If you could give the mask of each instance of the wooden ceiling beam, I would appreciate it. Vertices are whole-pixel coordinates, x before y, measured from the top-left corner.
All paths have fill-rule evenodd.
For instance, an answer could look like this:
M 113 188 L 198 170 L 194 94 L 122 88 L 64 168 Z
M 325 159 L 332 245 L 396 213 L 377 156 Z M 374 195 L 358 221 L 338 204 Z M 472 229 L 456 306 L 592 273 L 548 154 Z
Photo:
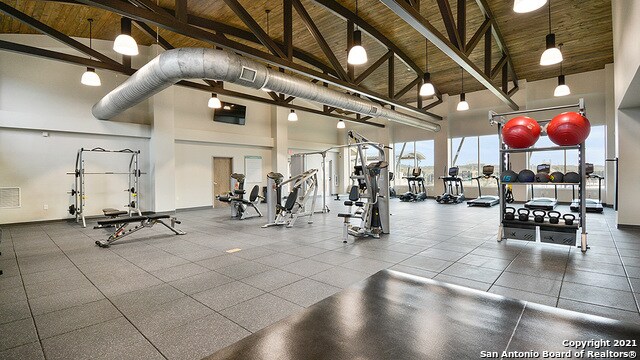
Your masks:
M 517 84 L 518 78 L 513 65 L 511 56 L 503 36 L 500 30 L 494 15 L 492 12 L 487 0 L 476 0 L 476 2 L 482 12 L 486 18 L 490 19 L 491 23 L 491 29 L 492 33 L 496 40 L 497 45 L 500 49 L 502 53 L 506 54 L 509 68 L 512 76 L 512 80 Z
M 175 0 L 175 16 L 178 20 L 186 23 L 188 20 L 188 0 Z
M 346 81 L 350 80 L 348 75 L 335 55 L 321 32 L 317 27 L 309 14 L 299 0 L 293 0 L 293 6 L 307 28 L 310 33 L 332 65 L 334 69 L 342 80 Z
M 422 81 L 422 76 L 419 76 L 416 78 L 408 84 L 402 89 L 394 95 L 394 98 L 398 98 L 404 95 L 405 94 L 419 83 Z
M 243 22 L 260 41 L 270 51 L 275 55 L 283 58 L 287 58 L 287 55 L 282 50 L 270 37 L 262 28 L 242 5 L 236 0 L 223 0 Z
M 466 17 L 467 11 L 466 4 L 466 0 L 457 0 L 457 31 L 459 38 L 459 43 L 461 51 L 465 51 L 466 43 Z
M 324 7 L 331 12 L 344 19 L 352 22 L 383 46 L 392 51 L 395 55 L 418 75 L 422 75 L 423 71 L 410 57 L 391 40 L 385 36 L 378 30 L 369 23 L 360 18 L 355 16 L 355 14 L 334 0 L 312 0 Z
M 437 0 L 437 4 L 441 14 L 450 42 L 459 49 L 461 48 L 461 42 L 452 12 L 450 5 L 448 0 Z
M 433 102 L 423 107 L 424 110 L 428 110 L 442 103 L 443 101 L 443 100 L 439 98 L 435 98 L 437 99 Z
M 465 53 L 468 57 L 471 54 L 482 38 L 490 30 L 491 22 L 487 17 L 482 24 L 477 30 L 469 41 L 465 46 Z
M 502 56 L 498 62 L 492 69 L 489 75 L 490 78 L 493 79 L 507 62 L 507 58 L 505 54 L 502 54 Z
M 452 43 L 448 38 L 443 35 L 426 19 L 421 14 L 401 0 L 379 0 L 384 4 L 403 20 L 426 38 L 466 71 L 503 102 L 513 109 L 518 110 L 519 106 L 511 99 L 509 95 L 493 84 L 492 80 L 476 65 L 471 60 L 468 56 Z
M 389 59 L 394 56 L 393 51 L 389 50 L 375 62 L 371 65 L 364 71 L 354 79 L 354 83 L 359 85 L 362 82 L 385 62 Z
M 113 65 L 121 65 L 121 64 L 107 56 L 54 29 L 43 23 L 12 7 L 5 3 L 0 2 L 0 12 L 5 14 L 38 31 L 43 34 L 48 36 L 80 52 L 104 62 Z
M 283 0 L 283 31 L 284 47 L 288 60 L 292 60 L 294 55 L 293 36 L 293 7 L 292 0 Z

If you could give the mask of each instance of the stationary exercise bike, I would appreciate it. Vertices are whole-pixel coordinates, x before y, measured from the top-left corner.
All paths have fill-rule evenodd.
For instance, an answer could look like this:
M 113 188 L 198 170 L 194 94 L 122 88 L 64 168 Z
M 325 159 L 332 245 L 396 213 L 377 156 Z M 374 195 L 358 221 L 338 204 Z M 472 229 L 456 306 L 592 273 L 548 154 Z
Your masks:
M 246 191 L 244 190 L 245 176 L 244 174 L 233 173 L 231 176 L 232 187 L 234 190 L 226 195 L 220 195 L 216 196 L 216 199 L 221 202 L 229 203 L 231 206 L 231 218 L 234 219 L 242 220 L 257 216 L 262 217 L 262 214 L 257 207 L 257 205 L 263 197 L 259 195 L 260 186 L 256 185 L 253 187 L 248 200 L 244 198 Z M 256 214 L 249 216 L 247 212 L 248 208 L 253 208 Z
M 439 178 L 443 180 L 444 188 L 444 193 L 436 197 L 436 201 L 441 204 L 457 204 L 461 203 L 465 200 L 464 191 L 462 180 L 458 175 L 459 173 L 459 167 L 450 167 L 448 173 L 449 176 L 443 176 Z M 453 189 L 455 186 L 455 194 Z
M 411 176 L 404 177 L 407 181 L 409 191 L 397 197 L 402 201 L 405 202 L 410 202 L 423 201 L 427 199 L 427 195 L 423 176 L 421 176 L 422 169 L 418 168 L 414 168 Z

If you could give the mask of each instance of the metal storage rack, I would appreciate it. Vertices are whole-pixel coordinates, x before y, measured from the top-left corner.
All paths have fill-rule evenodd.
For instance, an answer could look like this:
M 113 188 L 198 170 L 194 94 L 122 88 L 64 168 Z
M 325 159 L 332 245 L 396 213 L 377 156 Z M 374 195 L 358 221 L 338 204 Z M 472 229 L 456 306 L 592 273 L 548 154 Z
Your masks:
M 500 175 L 508 169 L 510 154 L 543 151 L 566 150 L 578 150 L 580 183 L 553 183 L 553 185 L 569 185 L 578 186 L 578 197 L 580 205 L 579 215 L 573 225 L 560 224 L 551 224 L 546 217 L 543 223 L 537 223 L 532 221 L 509 220 L 504 219 L 506 205 L 505 198 L 505 185 L 525 186 L 548 185 L 547 183 L 533 183 L 529 182 L 523 183 L 515 182 L 503 183 L 501 177 L 499 181 L 500 196 L 500 223 L 498 231 L 498 243 L 505 238 L 529 241 L 537 241 L 537 233 L 539 229 L 541 242 L 575 246 L 577 242 L 577 233 L 580 232 L 580 247 L 582 252 L 586 252 L 588 248 L 586 226 L 586 208 L 584 199 L 586 198 L 585 153 L 585 143 L 573 146 L 557 146 L 537 148 L 533 147 L 522 149 L 509 149 L 503 141 L 502 136 L 502 126 L 508 121 L 507 116 L 529 113 L 576 108 L 582 115 L 586 116 L 585 100 L 581 98 L 577 104 L 573 104 L 501 113 L 489 111 L 489 121 L 491 125 L 498 125 L 498 131 L 500 151 Z M 539 124 L 543 125 L 551 121 L 550 120 L 537 120 Z

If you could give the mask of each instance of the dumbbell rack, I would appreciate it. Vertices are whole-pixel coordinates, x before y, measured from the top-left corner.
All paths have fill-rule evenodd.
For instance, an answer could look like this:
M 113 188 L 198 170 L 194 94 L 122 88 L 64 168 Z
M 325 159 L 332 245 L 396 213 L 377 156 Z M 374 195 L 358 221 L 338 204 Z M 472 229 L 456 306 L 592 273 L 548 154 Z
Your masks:
M 586 207 L 584 199 L 586 198 L 585 153 L 585 143 L 573 146 L 556 146 L 537 148 L 533 147 L 522 149 L 510 149 L 504 142 L 502 136 L 502 126 L 508 121 L 510 116 L 529 113 L 577 108 L 582 115 L 586 116 L 585 100 L 581 98 L 577 104 L 573 104 L 524 110 L 502 113 L 497 113 L 489 110 L 489 121 L 491 125 L 497 125 L 498 129 L 500 157 L 500 174 L 508 170 L 511 154 L 518 153 L 561 150 L 578 150 L 580 183 L 553 183 L 553 185 L 567 185 L 578 186 L 578 197 L 580 205 L 579 215 L 572 225 L 566 225 L 562 220 L 557 224 L 551 224 L 546 217 L 542 223 L 533 222 L 531 215 L 527 221 L 518 221 L 518 216 L 513 220 L 505 220 L 505 210 L 507 206 L 505 199 L 505 189 L 506 185 L 523 186 L 549 185 L 547 183 L 525 182 L 527 183 L 515 182 L 503 183 L 501 178 L 499 179 L 500 219 L 497 240 L 511 239 L 537 242 L 537 232 L 540 231 L 540 242 L 576 246 L 578 230 L 581 235 L 580 247 L 582 252 L 586 252 L 588 248 L 586 226 Z M 536 120 L 542 126 L 552 119 L 547 120 Z

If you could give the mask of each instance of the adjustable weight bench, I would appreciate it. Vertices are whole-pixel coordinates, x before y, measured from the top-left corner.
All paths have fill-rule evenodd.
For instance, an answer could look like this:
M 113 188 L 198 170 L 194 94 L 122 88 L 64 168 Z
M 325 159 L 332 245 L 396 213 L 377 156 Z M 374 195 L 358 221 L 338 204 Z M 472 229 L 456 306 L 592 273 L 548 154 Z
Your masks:
M 101 247 L 109 247 L 110 244 L 143 228 L 151 228 L 157 223 L 161 224 L 169 229 L 177 235 L 183 235 L 187 233 L 176 228 L 175 225 L 181 223 L 177 219 L 168 215 L 159 215 L 138 216 L 123 218 L 116 218 L 108 220 L 98 221 L 99 227 L 104 227 L 115 226 L 116 228 L 115 232 L 109 236 L 108 240 L 99 240 L 94 243 Z M 170 219 L 171 223 L 170 225 L 164 222 L 163 219 Z M 127 228 L 133 223 L 140 223 L 131 228 Z

